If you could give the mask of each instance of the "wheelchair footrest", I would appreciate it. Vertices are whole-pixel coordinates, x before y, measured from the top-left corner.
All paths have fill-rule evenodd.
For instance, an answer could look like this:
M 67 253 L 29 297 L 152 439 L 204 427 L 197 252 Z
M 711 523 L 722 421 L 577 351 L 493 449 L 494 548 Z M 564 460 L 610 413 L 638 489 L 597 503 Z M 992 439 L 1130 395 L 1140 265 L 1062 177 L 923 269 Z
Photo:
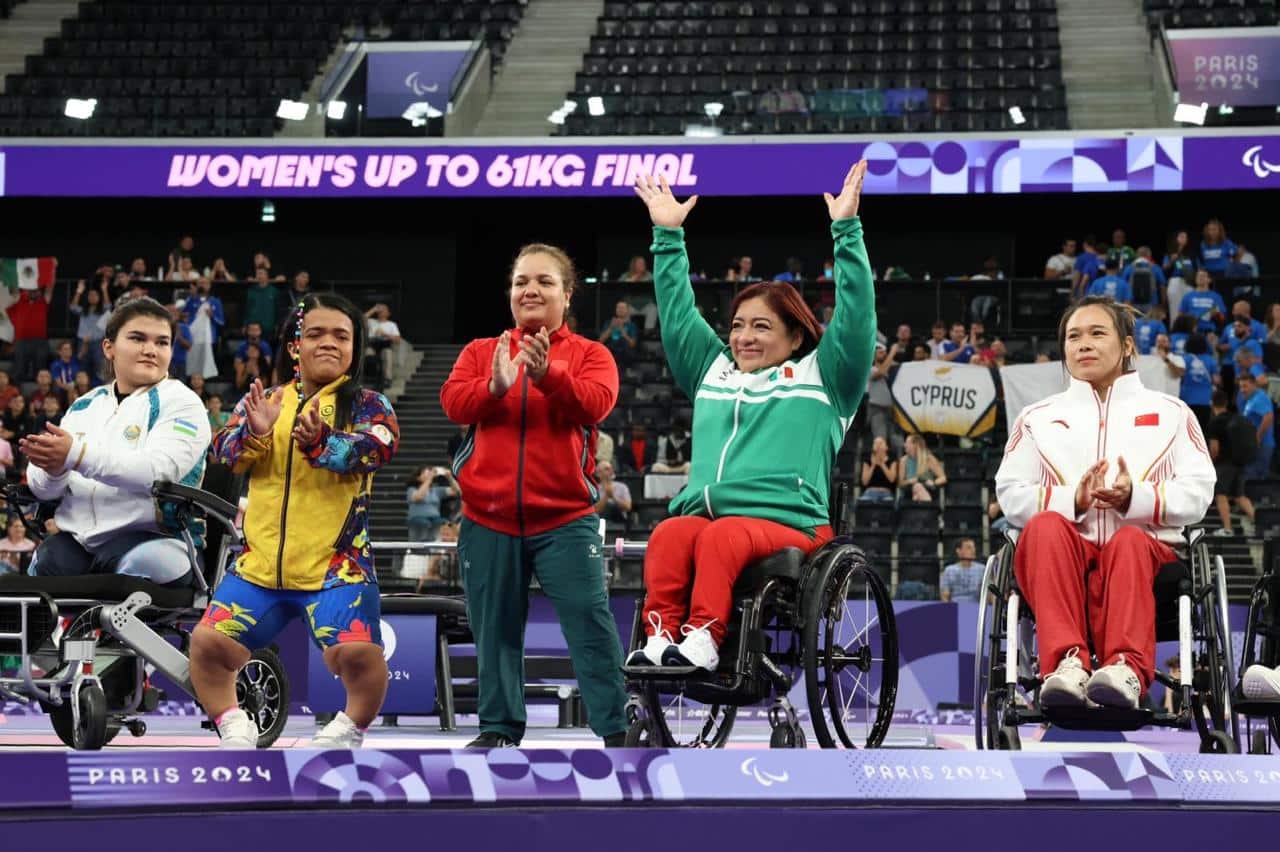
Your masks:
M 1280 700 L 1257 699 L 1247 698 L 1238 693 L 1233 698 L 1233 709 L 1243 715 L 1258 718 L 1280 718 Z
M 700 667 L 692 666 L 623 666 L 622 670 L 627 679 L 666 681 L 683 680 L 688 681 L 709 679 L 714 674 Z
M 1104 707 L 1076 708 L 1042 708 L 1042 715 L 1049 723 L 1068 730 L 1125 731 L 1132 731 L 1154 724 L 1160 724 L 1160 719 L 1154 711 L 1140 708 L 1135 710 Z

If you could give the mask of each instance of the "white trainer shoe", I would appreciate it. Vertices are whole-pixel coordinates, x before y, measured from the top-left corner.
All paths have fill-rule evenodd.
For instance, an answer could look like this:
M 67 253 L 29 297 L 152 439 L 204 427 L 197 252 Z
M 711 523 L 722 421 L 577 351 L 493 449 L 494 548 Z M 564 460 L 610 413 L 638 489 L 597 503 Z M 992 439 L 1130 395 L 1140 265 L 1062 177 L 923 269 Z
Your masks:
M 1088 699 L 1103 707 L 1130 709 L 1138 709 L 1141 692 L 1141 683 L 1136 673 L 1125 662 L 1124 655 L 1120 654 L 1117 662 L 1097 670 L 1088 681 L 1086 692 Z
M 648 614 L 648 621 L 654 632 L 648 638 L 644 646 L 632 652 L 625 661 L 625 666 L 662 666 L 663 655 L 667 648 L 674 645 L 670 632 L 662 629 L 661 618 L 657 612 L 651 610 Z
M 361 729 L 343 712 L 339 711 L 335 716 L 313 739 L 307 747 L 311 748 L 332 749 L 356 749 L 361 747 L 366 732 Z
M 1056 670 L 1045 679 L 1041 687 L 1039 698 L 1041 707 L 1083 707 L 1087 706 L 1086 685 L 1089 680 L 1089 675 L 1084 669 L 1080 659 L 1078 648 L 1072 647 L 1061 660 Z
M 217 728 L 220 735 L 220 748 L 227 749 L 256 749 L 259 735 L 256 724 L 243 709 L 237 707 L 224 713 L 217 724 Z
M 1280 671 L 1261 665 L 1255 664 L 1248 668 L 1243 677 L 1242 689 L 1245 697 L 1253 699 L 1272 700 L 1280 700 Z
M 713 622 L 708 623 L 696 628 L 687 624 L 681 627 L 681 633 L 685 638 L 677 645 L 672 645 L 666 649 L 662 656 L 662 665 L 674 667 L 692 666 L 715 672 L 719 663 L 718 649 L 708 629 Z

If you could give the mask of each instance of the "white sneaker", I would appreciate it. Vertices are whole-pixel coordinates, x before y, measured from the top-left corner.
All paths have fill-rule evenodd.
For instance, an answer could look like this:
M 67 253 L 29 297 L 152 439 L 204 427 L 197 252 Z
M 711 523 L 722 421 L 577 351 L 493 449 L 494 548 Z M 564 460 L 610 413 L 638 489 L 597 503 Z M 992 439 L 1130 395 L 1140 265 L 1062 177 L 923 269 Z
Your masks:
M 657 612 L 651 610 L 648 614 L 648 621 L 654 632 L 648 638 L 645 646 L 632 652 L 625 662 L 625 666 L 658 666 L 662 665 L 663 652 L 674 644 L 670 632 L 662 629 L 661 618 Z
M 1234 531 L 1223 527 L 1221 527 L 1213 531 L 1212 536 L 1217 537 L 1234 537 Z
M 259 735 L 259 731 L 255 723 L 244 710 L 237 707 L 224 713 L 217 724 L 217 728 L 221 739 L 219 748 L 228 749 L 256 749 Z
M 1087 703 L 1085 688 L 1090 676 L 1084 669 L 1079 656 L 1078 648 L 1072 647 L 1061 660 L 1056 670 L 1045 679 L 1041 687 L 1039 699 L 1041 707 L 1084 707 Z
M 1280 699 L 1280 672 L 1265 666 L 1256 664 L 1249 667 L 1244 674 L 1242 688 L 1245 697 L 1253 699 L 1274 700 Z
M 1138 709 L 1141 690 L 1141 683 L 1136 673 L 1125 663 L 1123 653 L 1117 662 L 1096 671 L 1088 681 L 1087 695 L 1090 700 L 1104 707 L 1131 709 Z
M 313 739 L 307 747 L 311 748 L 332 749 L 356 749 L 361 747 L 366 732 L 361 729 L 343 712 L 339 711 L 335 716 Z
M 666 649 L 662 656 L 662 665 L 674 667 L 692 666 L 715 672 L 719 663 L 718 649 L 707 628 L 714 622 L 708 622 L 700 627 L 695 628 L 687 624 L 681 627 L 681 633 L 685 638 L 677 645 L 672 645 Z

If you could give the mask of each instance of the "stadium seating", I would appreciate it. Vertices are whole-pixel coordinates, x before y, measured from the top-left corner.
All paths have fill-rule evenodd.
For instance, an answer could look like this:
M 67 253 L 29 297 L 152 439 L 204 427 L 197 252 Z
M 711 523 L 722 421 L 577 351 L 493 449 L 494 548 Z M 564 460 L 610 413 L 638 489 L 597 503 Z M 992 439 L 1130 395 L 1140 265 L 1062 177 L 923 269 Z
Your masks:
M 568 116 L 560 132 L 567 135 L 681 134 L 691 126 L 714 125 L 725 133 L 843 133 L 1065 129 L 1067 125 L 1054 0 L 785 0 L 753 0 L 749 2 L 608 2 L 569 98 L 580 103 L 598 96 L 603 115 L 580 109 Z M 1026 123 L 1017 126 L 1008 110 L 1021 108 Z M 717 104 L 722 111 L 713 122 L 706 105 Z
M 42 55 L 28 58 L 24 74 L 9 75 L 0 105 L 0 135 L 187 136 L 271 136 L 279 128 L 275 112 L 281 98 L 299 98 L 344 35 L 381 34 L 403 39 L 485 39 L 499 56 L 528 0 L 469 0 L 431 5 L 383 0 L 234 0 L 230 2 L 171 2 L 167 0 L 92 0 L 81 4 L 79 17 L 63 21 L 61 36 L 47 40 Z M 63 117 L 67 97 L 96 98 L 99 104 L 91 123 Z
M 1143 7 L 1153 25 L 1161 23 L 1168 28 L 1198 28 L 1223 27 L 1274 26 L 1278 20 L 1275 0 L 1144 0 Z

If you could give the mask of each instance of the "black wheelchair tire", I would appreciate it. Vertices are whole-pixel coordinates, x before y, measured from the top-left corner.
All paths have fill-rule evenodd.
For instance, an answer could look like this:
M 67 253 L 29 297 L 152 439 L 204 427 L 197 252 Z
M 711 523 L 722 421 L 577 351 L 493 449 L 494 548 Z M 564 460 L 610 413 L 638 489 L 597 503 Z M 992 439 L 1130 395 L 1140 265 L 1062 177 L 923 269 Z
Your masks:
M 54 732 L 64 744 L 77 751 L 94 751 L 102 749 L 119 732 L 119 724 L 111 726 L 107 705 L 107 699 L 101 687 L 93 683 L 86 683 L 79 692 L 80 712 L 80 726 L 76 727 L 70 700 L 66 700 L 60 706 L 42 705 L 49 715 Z
M 807 701 L 816 738 L 821 748 L 874 748 L 881 745 L 892 719 L 898 683 L 898 646 L 895 617 L 889 593 L 879 575 L 871 569 L 862 551 L 851 544 L 842 544 L 808 577 L 804 599 L 802 642 Z M 850 586 L 856 582 L 864 584 L 864 592 L 875 605 L 880 637 L 883 668 L 876 702 L 875 719 L 867 730 L 865 739 L 855 742 L 844 722 L 838 691 L 825 688 L 831 672 L 834 610 L 839 606 L 841 621 Z
M 996 748 L 999 750 L 1014 751 L 1021 751 L 1021 746 L 1020 735 L 1017 726 L 1006 725 L 999 728 L 995 741 Z
M 784 723 L 772 729 L 770 740 L 770 749 L 805 749 L 807 745 L 803 728 L 798 725 L 793 727 Z
M 651 742 L 651 732 L 649 723 L 645 720 L 636 720 L 629 725 L 624 737 L 624 748 L 649 748 L 654 747 Z
M 290 688 L 286 671 L 277 653 L 271 648 L 262 648 L 253 652 L 249 660 L 236 675 L 236 692 L 238 705 L 254 719 L 259 728 L 257 748 L 269 748 L 281 735 L 288 721 Z
M 1209 733 L 1207 737 L 1202 738 L 1199 751 L 1204 754 L 1235 754 L 1239 752 L 1239 748 L 1234 738 L 1224 731 L 1214 730 Z

